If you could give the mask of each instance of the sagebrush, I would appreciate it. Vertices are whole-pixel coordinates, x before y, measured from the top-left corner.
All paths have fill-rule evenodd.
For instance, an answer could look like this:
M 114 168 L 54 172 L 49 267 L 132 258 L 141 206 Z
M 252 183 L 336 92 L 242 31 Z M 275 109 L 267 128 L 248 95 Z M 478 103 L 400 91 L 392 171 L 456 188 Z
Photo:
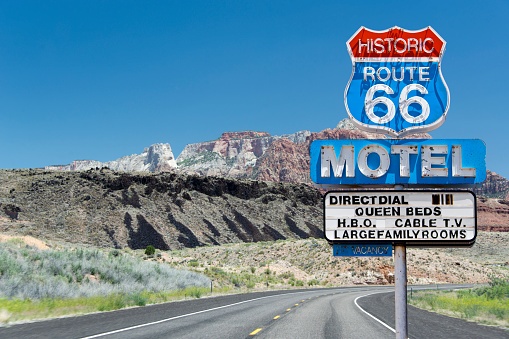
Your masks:
M 180 290 L 190 287 L 197 287 L 208 286 L 210 282 L 209 278 L 197 273 L 172 268 L 166 265 L 153 262 L 145 262 L 137 258 L 114 251 L 107 254 L 95 249 L 83 249 L 43 250 L 11 242 L 0 244 L 0 297 L 38 300 L 46 298 L 70 298 L 89 297 L 99 295 L 121 294 L 126 295 L 142 291 L 157 292 Z

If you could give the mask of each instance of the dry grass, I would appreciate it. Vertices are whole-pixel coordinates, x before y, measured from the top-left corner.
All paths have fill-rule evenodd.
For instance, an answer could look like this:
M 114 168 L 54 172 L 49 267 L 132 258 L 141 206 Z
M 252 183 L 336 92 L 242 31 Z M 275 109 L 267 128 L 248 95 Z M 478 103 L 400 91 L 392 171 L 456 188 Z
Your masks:
M 159 252 L 160 258 L 154 260 L 168 262 L 177 267 L 190 267 L 197 271 L 206 273 L 217 284 L 235 288 L 235 283 L 231 283 L 232 277 L 243 280 L 242 287 L 251 282 L 251 288 L 266 288 L 269 279 L 269 287 L 286 288 L 295 286 L 297 281 L 302 281 L 304 286 L 309 284 L 329 286 L 369 284 L 388 284 L 394 271 L 393 259 L 380 257 L 371 258 L 353 257 L 332 257 L 332 248 L 326 241 L 317 239 L 306 239 L 269 242 L 226 244 L 222 246 L 209 246 L 175 251 Z M 471 249 L 454 249 L 452 254 L 450 249 L 408 249 L 408 280 L 410 284 L 463 283 L 487 283 L 490 275 L 507 276 L 509 272 L 502 266 L 492 266 L 491 262 L 499 262 L 502 258 L 494 254 L 487 257 L 478 255 L 499 235 L 489 233 L 479 234 L 478 243 Z M 509 234 L 503 234 L 504 239 L 508 238 L 506 243 L 501 243 L 499 251 L 503 255 L 509 246 Z M 212 273 L 220 269 L 224 274 L 220 275 Z M 141 251 L 137 251 L 138 255 L 142 255 Z M 265 274 L 268 269 L 270 274 Z

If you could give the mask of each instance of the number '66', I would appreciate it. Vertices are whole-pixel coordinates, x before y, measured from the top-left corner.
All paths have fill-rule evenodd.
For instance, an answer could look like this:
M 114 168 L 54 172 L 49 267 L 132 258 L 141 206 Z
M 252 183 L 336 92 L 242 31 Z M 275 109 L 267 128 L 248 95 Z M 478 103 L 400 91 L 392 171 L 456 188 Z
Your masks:
M 423 122 L 428 118 L 430 111 L 429 105 L 427 101 L 421 97 L 416 96 L 409 98 L 407 98 L 410 91 L 416 90 L 423 94 L 427 94 L 428 92 L 425 87 L 419 84 L 412 84 L 405 86 L 401 92 L 399 99 L 399 107 L 402 117 L 409 123 L 415 124 Z M 388 97 L 380 97 L 373 99 L 374 94 L 378 91 L 384 91 L 389 94 L 394 94 L 393 90 L 388 86 L 383 84 L 378 84 L 371 87 L 368 91 L 365 98 L 365 110 L 367 115 L 370 120 L 377 124 L 384 124 L 390 121 L 394 118 L 396 109 L 394 104 Z M 411 103 L 416 103 L 420 105 L 422 109 L 421 115 L 416 116 L 411 116 L 408 112 L 408 108 Z M 374 107 L 380 103 L 385 105 L 387 108 L 387 113 L 381 117 L 374 114 Z

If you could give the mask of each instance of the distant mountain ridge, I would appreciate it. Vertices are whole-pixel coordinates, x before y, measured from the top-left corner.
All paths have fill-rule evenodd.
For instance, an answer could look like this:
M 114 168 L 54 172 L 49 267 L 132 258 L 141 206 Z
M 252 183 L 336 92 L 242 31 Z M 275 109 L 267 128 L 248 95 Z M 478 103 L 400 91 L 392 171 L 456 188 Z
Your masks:
M 291 140 L 294 144 L 304 143 L 311 132 L 307 131 L 302 131 L 287 135 L 277 136 L 272 136 L 268 133 L 264 132 L 254 132 L 246 131 L 244 132 L 226 132 L 217 140 L 186 145 L 184 149 L 177 159 L 177 163 L 179 170 L 185 173 L 192 173 L 205 175 L 235 177 L 236 178 L 249 178 L 258 160 L 270 147 L 275 141 L 283 139 Z
M 180 155 L 175 159 L 169 144 L 155 144 L 145 148 L 142 153 L 125 156 L 116 160 L 102 163 L 94 160 L 77 160 L 68 165 L 48 166 L 44 169 L 52 170 L 79 171 L 105 167 L 119 171 L 144 171 L 155 172 L 178 171 L 183 173 L 269 181 L 312 184 L 309 174 L 309 146 L 313 140 L 326 139 L 382 139 L 387 137 L 380 134 L 367 133 L 356 128 L 349 119 L 342 119 L 334 129 L 328 129 L 317 133 L 306 130 L 287 135 L 273 136 L 266 132 L 245 131 L 235 132 L 224 132 L 217 140 L 195 143 L 186 145 Z M 482 187 L 475 189 L 476 194 L 491 198 L 496 198 L 509 200 L 509 181 L 505 178 L 488 170 L 487 178 Z M 412 135 L 412 138 L 431 138 L 428 134 Z
M 81 171 L 96 168 L 108 167 L 113 170 L 122 171 L 140 171 L 161 172 L 168 171 L 177 167 L 177 166 L 170 144 L 157 143 L 145 148 L 141 154 L 136 154 L 125 156 L 113 161 L 103 162 L 92 160 L 77 160 L 68 165 L 60 165 L 46 166 L 45 169 L 50 170 L 73 171 Z

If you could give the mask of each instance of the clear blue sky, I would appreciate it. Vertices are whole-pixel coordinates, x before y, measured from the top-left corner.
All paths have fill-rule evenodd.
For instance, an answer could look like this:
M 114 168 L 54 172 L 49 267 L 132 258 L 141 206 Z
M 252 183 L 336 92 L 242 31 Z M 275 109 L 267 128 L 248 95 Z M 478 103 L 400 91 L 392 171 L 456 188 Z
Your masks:
M 451 104 L 447 120 L 439 129 L 431 133 L 434 138 L 479 138 L 487 143 L 487 168 L 509 178 L 509 125 L 508 89 L 504 84 L 509 78 L 509 69 L 505 62 L 509 55 L 509 1 L 499 1 L 319 1 L 36 1 L 4 1 L 0 5 L 0 168 L 26 168 L 69 163 L 75 159 L 113 160 L 125 155 L 142 152 L 143 148 L 158 142 L 170 143 L 176 157 L 186 144 L 215 139 L 224 131 L 256 130 L 278 135 L 304 130 L 316 132 L 333 127 L 347 116 L 343 100 L 343 93 L 351 72 L 351 64 L 345 43 L 360 26 L 382 30 L 396 25 L 408 29 L 419 29 L 430 25 L 448 42 L 441 69 L 451 92 Z

